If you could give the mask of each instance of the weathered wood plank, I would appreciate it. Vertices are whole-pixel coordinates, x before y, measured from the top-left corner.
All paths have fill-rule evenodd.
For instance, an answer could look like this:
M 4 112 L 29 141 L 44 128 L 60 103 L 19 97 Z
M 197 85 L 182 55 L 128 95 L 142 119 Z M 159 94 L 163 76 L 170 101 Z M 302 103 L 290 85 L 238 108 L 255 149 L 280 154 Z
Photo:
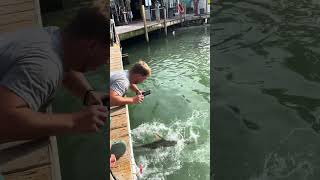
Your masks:
M 20 3 L 18 4 L 14 4 L 2 6 L 0 6 L 0 15 L 10 14 L 19 12 L 28 11 L 34 10 L 35 6 L 34 8 L 34 4 L 31 0 L 31 2 Z
M 38 26 L 33 23 L 36 23 L 32 20 L 33 21 L 26 21 L 10 24 L 4 25 L 0 25 L 0 32 L 8 32 L 13 31 L 19 28 L 21 28 L 33 26 Z
M 121 114 L 125 114 L 126 113 L 126 109 L 121 107 L 122 108 L 115 109 L 111 109 L 112 115 L 112 117 L 117 116 Z
M 25 155 L 21 156 L 9 161 L 5 164 L 2 166 L 2 170 L 3 174 L 8 174 L 16 172 L 21 171 L 32 168 L 32 167 L 36 167 L 44 165 L 50 164 L 49 150 L 48 146 L 43 146 L 43 147 L 36 149 L 33 151 Z
M 54 180 L 51 176 L 51 167 L 50 165 L 47 165 L 43 166 L 34 168 L 24 171 L 22 171 L 7 175 L 4 175 L 5 179 L 8 180 Z
M 37 166 L 40 164 L 49 164 L 48 147 L 49 143 L 48 138 L 41 138 L 43 139 L 38 139 L 25 141 L 11 142 L 3 144 L 1 144 L 0 158 L 0 162 L 2 167 L 2 170 L 4 174 L 21 170 L 27 169 L 31 167 Z
M 0 6 L 12 5 L 16 4 L 20 4 L 28 2 L 32 2 L 33 4 L 33 0 L 1 0 L 0 2 Z
M 36 24 L 36 18 L 34 10 L 32 10 L 30 11 L 20 12 L 18 13 L 2 15 L 0 17 L 0 26 L 5 25 L 12 24 L 16 22 L 16 23 L 26 21 L 31 21 Z
M 38 177 L 42 180 L 62 180 L 61 179 L 59 164 L 59 160 L 55 138 L 55 136 L 50 137 L 25 141 L 12 142 L 1 145 L 0 158 L 1 162 L 2 174 L 8 177 L 17 178 L 27 179 L 32 177 L 24 176 L 24 172 L 28 172 L 35 175 L 31 178 L 38 178 L 37 173 L 32 173 L 36 169 L 47 166 L 50 166 L 50 172 L 45 175 L 49 178 L 43 179 L 43 176 Z
M 40 3 L 39 1 L 41 0 L 34 0 L 34 5 L 35 11 L 36 21 L 39 26 L 43 26 L 40 7 Z
M 52 166 L 51 171 L 51 176 L 53 180 L 61 180 L 60 162 L 59 159 L 58 147 L 57 143 L 56 136 L 51 136 L 49 140 L 50 140 L 49 153 L 51 165 Z

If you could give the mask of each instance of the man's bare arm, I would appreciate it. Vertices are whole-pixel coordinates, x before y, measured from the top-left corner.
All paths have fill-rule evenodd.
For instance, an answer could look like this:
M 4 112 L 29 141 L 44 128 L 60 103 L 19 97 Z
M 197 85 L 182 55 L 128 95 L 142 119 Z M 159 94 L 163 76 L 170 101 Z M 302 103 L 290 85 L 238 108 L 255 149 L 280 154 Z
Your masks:
M 110 91 L 110 102 L 111 106 L 119 106 L 129 104 L 136 104 L 143 101 L 143 97 L 144 96 L 140 95 L 133 97 L 123 97 L 117 94 L 115 91 L 111 90 Z
M 137 94 L 141 94 L 139 93 L 140 91 L 140 90 L 136 84 L 130 84 L 130 89 L 136 93 Z
M 92 89 L 91 85 L 89 83 L 83 74 L 83 73 L 75 71 L 69 71 L 71 72 L 67 72 L 64 77 L 63 82 L 64 87 L 66 87 L 71 93 L 80 98 L 83 99 L 86 92 L 88 90 Z
M 45 136 L 56 134 L 64 133 L 70 131 L 73 126 L 71 119 L 71 114 L 59 114 L 61 115 L 46 114 L 32 111 L 24 101 L 18 96 L 12 92 L 8 89 L 0 86 L 0 99 L 2 99 L 0 106 L 0 140 L 8 139 L 6 140 L 20 139 L 24 139 Z
M 104 112 L 97 112 L 97 109 L 102 108 L 98 106 L 93 106 L 80 112 L 67 114 L 51 114 L 36 112 L 30 109 L 25 101 L 14 93 L 5 87 L 0 86 L 0 99 L 2 100 L 0 103 L 0 141 L 17 140 L 27 139 L 32 138 L 37 138 L 45 136 L 54 135 L 58 135 L 73 132 L 91 132 L 98 131 L 97 125 L 103 125 L 102 119 L 107 117 L 106 110 L 99 110 Z

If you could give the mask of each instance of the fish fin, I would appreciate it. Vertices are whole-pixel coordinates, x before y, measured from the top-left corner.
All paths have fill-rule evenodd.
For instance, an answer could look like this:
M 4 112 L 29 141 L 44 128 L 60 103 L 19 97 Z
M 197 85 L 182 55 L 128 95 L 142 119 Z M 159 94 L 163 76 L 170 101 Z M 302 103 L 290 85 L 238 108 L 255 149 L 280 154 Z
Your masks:
M 162 140 L 160 139 L 165 139 L 157 133 L 154 133 L 154 135 L 158 138 L 156 139 Z

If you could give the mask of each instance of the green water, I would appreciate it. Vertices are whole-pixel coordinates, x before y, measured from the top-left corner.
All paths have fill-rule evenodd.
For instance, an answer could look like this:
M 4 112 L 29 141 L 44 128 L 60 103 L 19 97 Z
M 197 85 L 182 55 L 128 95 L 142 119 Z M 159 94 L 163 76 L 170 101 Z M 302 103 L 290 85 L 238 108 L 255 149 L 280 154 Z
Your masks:
M 319 118 L 320 112 L 320 47 L 319 29 L 320 25 L 320 2 L 313 0 L 247 0 L 243 1 L 225 0 L 213 5 L 213 15 L 211 29 L 211 47 L 212 61 L 214 65 L 212 90 L 214 95 L 212 108 L 213 116 L 214 148 L 213 152 L 215 180 L 315 180 L 320 178 L 320 122 Z
M 127 43 L 123 43 L 123 52 L 129 54 L 131 65 L 139 59 L 145 60 L 152 69 L 152 76 L 139 86 L 142 90 L 151 90 L 151 95 L 147 96 L 142 104 L 129 106 L 130 119 L 132 132 L 135 159 L 137 164 L 142 164 L 144 168 L 142 178 L 145 179 L 191 180 L 196 179 L 202 180 L 209 179 L 210 145 L 210 118 L 209 114 L 210 106 L 209 102 L 210 100 L 210 45 L 209 26 L 198 26 L 175 29 L 175 38 L 170 30 L 168 37 L 166 38 L 161 34 L 155 34 L 151 36 L 149 44 L 145 43 L 144 39 L 137 39 Z M 155 137 L 153 133 L 158 133 L 168 140 L 173 140 L 177 141 L 177 145 L 172 147 L 152 149 L 146 149 L 138 148 L 137 146 L 148 143 L 153 142 Z M 125 69 L 131 68 L 129 64 Z

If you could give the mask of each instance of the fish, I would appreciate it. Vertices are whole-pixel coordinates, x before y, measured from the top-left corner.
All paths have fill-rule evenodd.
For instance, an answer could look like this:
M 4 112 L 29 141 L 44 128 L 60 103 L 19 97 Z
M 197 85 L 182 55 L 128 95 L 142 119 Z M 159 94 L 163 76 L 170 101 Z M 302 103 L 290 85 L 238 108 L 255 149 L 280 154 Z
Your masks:
M 237 107 L 232 105 L 228 105 L 231 110 L 236 114 L 238 114 L 238 118 L 239 116 L 243 122 L 248 129 L 255 130 L 259 130 L 261 129 L 259 125 L 258 124 L 247 119 L 243 117 L 240 113 L 240 109 Z
M 243 118 L 244 119 L 242 119 L 247 128 L 251 129 L 252 130 L 259 130 L 260 128 L 260 126 L 258 124 Z
M 239 114 L 240 114 L 240 109 L 237 107 L 232 105 L 228 105 L 229 107 L 234 113 Z
M 175 140 L 167 140 L 165 139 L 157 133 L 155 133 L 155 134 L 157 138 L 157 140 L 153 142 L 146 144 L 138 146 L 136 147 L 141 148 L 156 149 L 162 147 L 171 147 L 176 145 L 177 143 L 177 141 Z M 187 141 L 184 143 L 189 144 L 191 143 L 191 141 Z

